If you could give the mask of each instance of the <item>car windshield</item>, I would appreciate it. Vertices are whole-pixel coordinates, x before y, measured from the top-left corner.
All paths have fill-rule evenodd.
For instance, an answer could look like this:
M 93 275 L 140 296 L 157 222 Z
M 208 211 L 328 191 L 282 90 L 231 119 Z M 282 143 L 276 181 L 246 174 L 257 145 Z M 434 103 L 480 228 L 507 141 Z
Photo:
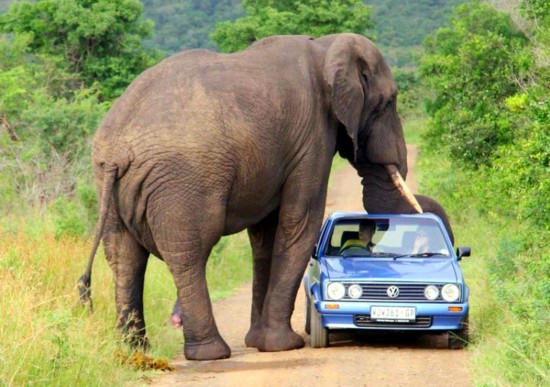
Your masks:
M 417 218 L 402 217 L 398 218 L 348 219 L 338 221 L 334 226 L 329 241 L 323 253 L 328 256 L 357 257 L 391 257 L 395 258 L 402 257 L 451 257 L 449 247 L 440 226 L 434 219 L 426 218 Z

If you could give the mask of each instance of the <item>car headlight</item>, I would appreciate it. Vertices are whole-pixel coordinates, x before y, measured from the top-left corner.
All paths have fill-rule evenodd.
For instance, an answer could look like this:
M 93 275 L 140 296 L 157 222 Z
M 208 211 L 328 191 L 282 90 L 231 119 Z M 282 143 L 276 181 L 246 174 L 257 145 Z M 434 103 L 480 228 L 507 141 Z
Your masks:
M 439 294 L 439 290 L 436 286 L 432 285 L 430 285 L 425 288 L 424 293 L 425 297 L 429 300 L 435 300 L 438 298 Z
M 331 282 L 327 287 L 327 294 L 328 298 L 334 300 L 338 300 L 343 298 L 345 294 L 345 287 L 342 283 L 336 282 Z
M 352 285 L 348 288 L 348 294 L 350 298 L 355 299 L 359 299 L 362 295 L 363 291 L 361 286 L 356 284 Z
M 452 302 L 457 301 L 460 297 L 460 290 L 458 286 L 454 284 L 448 284 L 444 285 L 441 291 L 442 296 L 444 300 L 448 302 Z

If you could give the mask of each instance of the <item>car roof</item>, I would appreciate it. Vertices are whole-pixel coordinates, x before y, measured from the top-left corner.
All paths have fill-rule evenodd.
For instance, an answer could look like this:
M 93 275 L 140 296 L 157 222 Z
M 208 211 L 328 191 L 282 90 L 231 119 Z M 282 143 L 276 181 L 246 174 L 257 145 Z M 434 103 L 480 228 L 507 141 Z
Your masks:
M 369 214 L 365 212 L 334 212 L 329 215 L 327 219 L 332 221 L 336 220 L 349 219 L 369 219 L 392 218 L 410 218 L 429 219 L 433 219 L 439 221 L 441 220 L 437 215 L 430 213 L 404 214 Z

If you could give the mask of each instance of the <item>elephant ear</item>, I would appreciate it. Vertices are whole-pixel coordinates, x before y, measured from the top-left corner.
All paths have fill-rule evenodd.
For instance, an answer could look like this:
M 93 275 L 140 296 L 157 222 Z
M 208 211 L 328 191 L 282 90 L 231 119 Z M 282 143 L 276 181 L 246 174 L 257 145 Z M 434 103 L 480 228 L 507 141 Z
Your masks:
M 326 51 L 324 70 L 324 77 L 330 88 L 332 106 L 337 118 L 346 128 L 348 135 L 353 140 L 354 158 L 357 158 L 358 140 L 359 130 L 361 122 L 361 118 L 365 100 L 365 96 L 366 90 L 363 90 L 363 85 L 361 81 L 362 74 L 361 63 L 366 67 L 366 63 L 360 59 L 357 52 L 355 38 L 351 35 L 343 35 L 336 38 Z

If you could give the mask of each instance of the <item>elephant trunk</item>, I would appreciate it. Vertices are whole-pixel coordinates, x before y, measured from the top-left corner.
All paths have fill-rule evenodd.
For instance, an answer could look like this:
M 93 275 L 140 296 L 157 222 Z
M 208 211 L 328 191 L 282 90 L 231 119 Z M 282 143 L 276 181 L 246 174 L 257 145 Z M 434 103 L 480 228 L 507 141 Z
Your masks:
M 405 183 L 401 174 L 395 165 L 382 165 L 369 163 L 365 163 L 357 168 L 359 174 L 362 178 L 363 192 L 363 205 L 366 211 L 370 213 L 409 213 L 414 212 L 423 213 L 422 208 L 411 191 Z M 411 211 L 404 211 L 407 209 L 411 209 Z

